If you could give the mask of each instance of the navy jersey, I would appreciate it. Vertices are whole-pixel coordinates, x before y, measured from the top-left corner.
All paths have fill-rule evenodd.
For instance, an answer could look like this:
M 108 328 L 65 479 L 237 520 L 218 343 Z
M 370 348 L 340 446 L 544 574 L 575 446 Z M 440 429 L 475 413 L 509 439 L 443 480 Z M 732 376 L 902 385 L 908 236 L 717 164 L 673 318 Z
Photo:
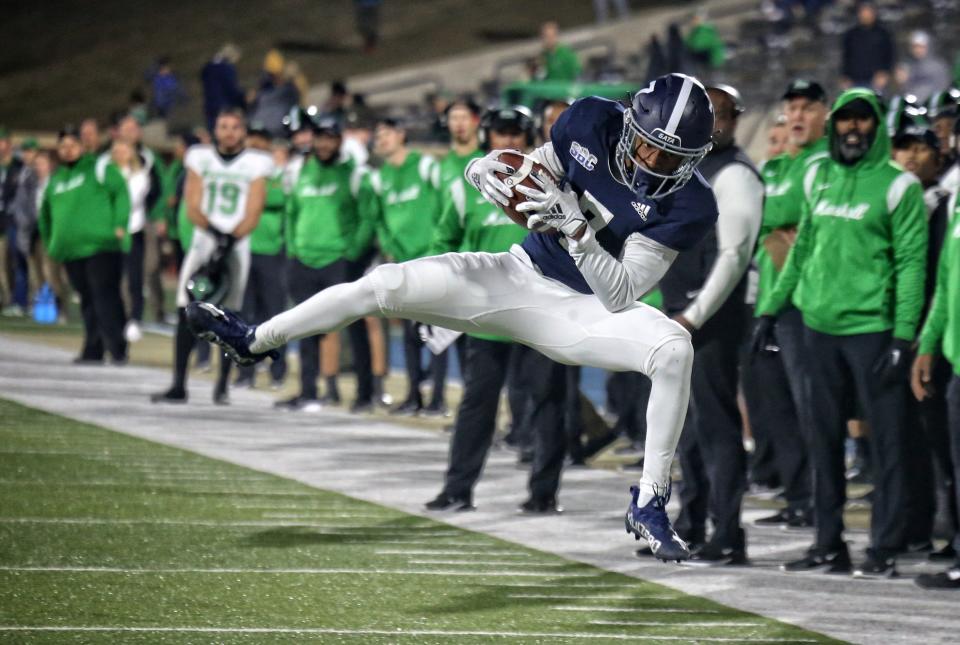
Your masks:
M 589 97 L 577 101 L 560 116 L 550 132 L 554 150 L 565 172 L 563 180 L 580 198 L 579 204 L 600 245 L 615 258 L 619 258 L 627 237 L 634 233 L 639 233 L 676 251 L 690 250 L 715 225 L 718 215 L 716 202 L 711 188 L 698 172 L 679 190 L 655 201 L 646 197 L 643 187 L 636 193 L 615 179 L 614 157 L 623 122 L 623 108 L 619 103 L 596 97 Z M 559 281 L 580 293 L 591 294 L 591 290 L 566 248 L 566 240 L 561 234 L 531 233 L 523 240 L 522 247 L 545 276 Z

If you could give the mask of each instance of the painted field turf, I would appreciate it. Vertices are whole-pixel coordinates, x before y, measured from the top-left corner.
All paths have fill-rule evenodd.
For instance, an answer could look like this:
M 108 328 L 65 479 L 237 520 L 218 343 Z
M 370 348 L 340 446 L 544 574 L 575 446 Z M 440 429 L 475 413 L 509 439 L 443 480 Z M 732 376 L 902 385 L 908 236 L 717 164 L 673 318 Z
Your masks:
M 387 643 L 728 642 L 832 642 L 822 636 L 632 578 L 608 572 L 436 522 L 28 408 L 0 399 L 0 642 L 248 643 L 315 642 Z

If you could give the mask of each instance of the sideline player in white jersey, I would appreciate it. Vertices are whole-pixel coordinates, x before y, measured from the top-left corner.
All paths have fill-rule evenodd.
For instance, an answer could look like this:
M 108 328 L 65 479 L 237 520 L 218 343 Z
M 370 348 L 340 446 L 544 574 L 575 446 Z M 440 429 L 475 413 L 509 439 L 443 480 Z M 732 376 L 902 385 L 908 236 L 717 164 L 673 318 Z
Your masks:
M 182 403 L 187 401 L 186 382 L 189 356 L 196 341 L 185 322 L 184 309 L 193 300 L 203 300 L 235 310 L 241 309 L 250 265 L 249 234 L 257 227 L 264 204 L 266 179 L 272 174 L 274 166 L 271 156 L 263 151 L 245 148 L 246 128 L 243 113 L 237 109 L 223 110 L 217 117 L 214 134 L 215 145 L 204 144 L 192 146 L 185 154 L 184 163 L 187 174 L 184 192 L 188 217 L 194 226 L 192 241 L 181 268 L 177 292 L 178 321 L 174 347 L 174 380 L 170 389 L 150 396 L 154 403 Z M 216 404 L 228 404 L 227 384 L 230 362 L 223 358 L 213 398 Z
M 359 280 L 327 289 L 257 327 L 248 326 L 234 314 L 204 303 L 191 304 L 186 313 L 190 325 L 201 337 L 219 344 L 239 362 L 257 361 L 289 340 L 339 329 L 363 316 L 376 315 L 411 319 L 453 330 L 510 337 L 559 362 L 643 373 L 653 381 L 648 405 L 644 471 L 639 484 L 633 487 L 625 519 L 626 531 L 646 539 L 656 557 L 665 560 L 689 559 L 689 548 L 673 529 L 665 509 L 670 493 L 670 468 L 687 410 L 693 353 L 689 332 L 657 310 L 636 301 L 656 285 L 680 252 L 692 248 L 716 225 L 718 208 L 710 186 L 694 169 L 712 147 L 714 111 L 702 83 L 686 75 L 672 74 L 657 78 L 625 105 L 595 97 L 580 99 L 565 111 L 553 126 L 551 141 L 531 154 L 561 180 L 558 186 L 544 177 L 541 190 L 516 187 L 528 200 L 517 208 L 529 215 L 528 227 L 535 230 L 507 253 L 450 253 L 397 264 L 381 265 Z M 500 149 L 468 164 L 465 177 L 490 201 L 506 204 L 513 191 L 499 178 L 515 171 L 498 160 Z

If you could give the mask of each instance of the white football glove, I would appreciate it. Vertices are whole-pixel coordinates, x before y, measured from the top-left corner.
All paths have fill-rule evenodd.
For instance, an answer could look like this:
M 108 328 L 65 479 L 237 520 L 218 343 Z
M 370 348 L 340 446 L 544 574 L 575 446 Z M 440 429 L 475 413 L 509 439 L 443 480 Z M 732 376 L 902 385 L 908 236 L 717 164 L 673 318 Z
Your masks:
M 514 169 L 507 164 L 497 161 L 497 157 L 506 150 L 493 150 L 485 156 L 471 161 L 466 168 L 464 174 L 469 183 L 475 187 L 488 202 L 496 206 L 507 206 L 510 199 L 513 195 L 512 191 L 495 173 L 513 174 Z
M 527 222 L 528 229 L 542 231 L 544 226 L 552 227 L 567 236 L 573 236 L 587 221 L 580 209 L 578 197 L 572 189 L 561 190 L 549 177 L 541 177 L 531 173 L 532 180 L 542 187 L 540 191 L 520 185 L 515 189 L 529 199 L 515 207 L 518 212 L 530 213 Z

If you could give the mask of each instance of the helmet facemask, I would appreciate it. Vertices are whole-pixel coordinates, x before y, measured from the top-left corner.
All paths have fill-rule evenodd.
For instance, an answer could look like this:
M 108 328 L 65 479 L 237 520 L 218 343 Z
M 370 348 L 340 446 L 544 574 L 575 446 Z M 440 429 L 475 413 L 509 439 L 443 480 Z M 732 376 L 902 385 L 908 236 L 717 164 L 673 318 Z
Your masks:
M 655 131 L 660 137 L 642 130 L 633 117 L 631 109 L 625 109 L 623 115 L 624 125 L 616 148 L 615 162 L 619 177 L 619 181 L 635 192 L 646 186 L 646 196 L 652 199 L 661 198 L 679 190 L 690 180 L 696 167 L 713 146 L 712 142 L 699 149 L 691 149 L 683 148 L 679 139 L 660 130 Z M 635 155 L 638 139 L 645 143 L 682 159 L 676 169 L 669 173 L 660 172 L 648 167 L 644 161 Z M 643 175 L 652 177 L 659 181 L 651 181 Z

